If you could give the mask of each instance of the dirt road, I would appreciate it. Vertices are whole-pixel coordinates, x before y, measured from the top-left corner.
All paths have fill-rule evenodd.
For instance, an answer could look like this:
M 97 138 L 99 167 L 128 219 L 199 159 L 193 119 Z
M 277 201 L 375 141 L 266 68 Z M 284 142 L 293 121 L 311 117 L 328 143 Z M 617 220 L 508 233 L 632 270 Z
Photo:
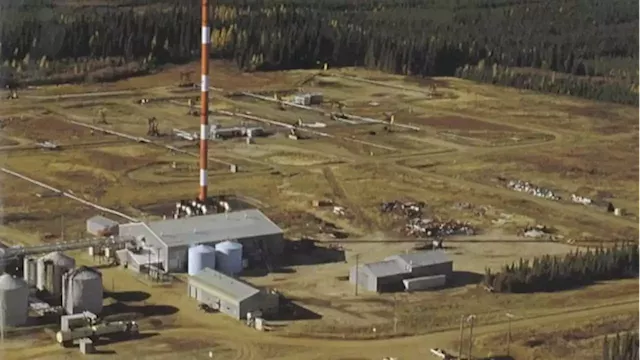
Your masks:
M 404 360 L 430 358 L 429 349 L 436 347 L 452 349 L 451 345 L 459 337 L 459 331 L 455 329 L 426 335 L 384 340 L 365 340 L 357 341 L 289 338 L 267 333 L 261 333 L 237 324 L 233 327 L 180 329 L 161 331 L 158 341 L 165 337 L 174 338 L 205 337 L 212 339 L 216 344 L 230 350 L 232 354 L 225 353 L 223 357 L 213 357 L 217 359 L 289 359 L 293 360 L 304 359 L 314 360 L 339 359 L 380 359 L 385 356 L 397 357 Z M 569 309 L 565 312 L 550 314 L 537 318 L 512 321 L 512 332 L 564 323 L 569 323 L 605 315 L 610 316 L 622 314 L 630 314 L 638 309 L 638 298 L 600 308 Z M 507 323 L 474 327 L 475 337 L 497 333 L 506 332 Z M 488 354 L 476 351 L 475 356 L 484 356 Z M 494 349 L 494 353 L 499 353 L 501 349 Z M 203 350 L 203 355 L 209 352 Z

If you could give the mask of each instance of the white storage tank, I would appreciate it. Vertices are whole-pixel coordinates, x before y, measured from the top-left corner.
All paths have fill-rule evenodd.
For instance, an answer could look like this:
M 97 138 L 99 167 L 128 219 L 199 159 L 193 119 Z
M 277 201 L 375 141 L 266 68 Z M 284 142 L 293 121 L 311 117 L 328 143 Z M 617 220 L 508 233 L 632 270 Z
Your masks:
M 24 280 L 12 276 L 8 274 L 4 274 L 0 276 L 0 315 L 3 320 L 5 325 L 13 327 L 23 325 L 27 323 L 28 315 L 28 301 L 29 291 L 28 286 Z
M 1 275 L 4 271 L 6 263 L 5 265 L 4 255 L 5 251 L 3 248 L 0 248 L 0 273 Z
M 242 263 L 242 246 L 240 243 L 232 241 L 224 241 L 215 245 L 217 269 L 221 272 L 229 275 L 233 275 L 241 272 L 243 268 Z
M 195 275 L 205 268 L 209 268 L 215 271 L 216 259 L 216 249 L 210 246 L 202 245 L 197 245 L 189 248 L 188 255 L 188 275 Z
M 98 270 L 84 266 L 82 266 L 64 275 L 63 298 L 63 306 L 67 314 L 73 314 L 88 311 L 95 314 L 99 314 L 102 310 L 103 306 L 103 292 L 104 292 L 101 273 Z
M 38 259 L 36 285 L 39 290 L 47 291 L 48 292 L 55 297 L 62 295 L 62 275 L 75 267 L 75 261 L 72 257 L 67 256 L 60 252 L 52 252 Z
M 23 277 L 27 284 L 31 286 L 35 286 L 37 282 L 37 259 L 31 257 L 25 256 L 23 263 Z
M 446 275 L 437 275 L 433 276 L 420 277 L 409 279 L 404 279 L 403 281 L 406 291 L 418 291 L 425 290 L 442 287 L 446 284 Z

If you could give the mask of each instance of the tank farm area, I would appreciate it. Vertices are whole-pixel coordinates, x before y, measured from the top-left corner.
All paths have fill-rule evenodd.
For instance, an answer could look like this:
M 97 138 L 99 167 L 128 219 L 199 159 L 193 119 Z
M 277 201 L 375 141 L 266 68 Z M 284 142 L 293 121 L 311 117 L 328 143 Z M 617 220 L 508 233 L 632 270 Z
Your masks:
M 638 238 L 637 169 L 626 165 L 624 156 L 637 155 L 637 109 L 485 85 L 452 78 L 417 79 L 354 68 L 242 73 L 224 61 L 206 62 L 182 65 L 154 74 L 103 84 L 47 86 L 22 89 L 3 102 L 0 139 L 2 200 L 0 302 L 0 359 L 57 359 L 117 357 L 127 359 L 420 359 L 561 358 L 568 353 L 583 359 L 598 346 L 592 338 L 567 338 L 575 329 L 606 329 L 638 315 L 638 279 L 616 280 L 560 292 L 502 293 L 482 282 L 486 268 L 496 272 L 519 259 L 566 254 L 610 240 Z

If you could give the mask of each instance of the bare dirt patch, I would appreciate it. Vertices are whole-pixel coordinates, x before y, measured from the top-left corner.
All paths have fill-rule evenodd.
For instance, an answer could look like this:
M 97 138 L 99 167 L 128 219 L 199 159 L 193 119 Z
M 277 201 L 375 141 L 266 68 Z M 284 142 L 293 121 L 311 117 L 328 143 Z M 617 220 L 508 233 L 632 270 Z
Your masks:
M 289 81 L 294 84 L 309 74 L 290 72 L 259 72 L 245 73 L 238 70 L 233 63 L 225 61 L 220 61 L 216 60 L 211 62 L 210 80 L 211 86 L 224 88 L 226 90 L 243 90 L 256 89 L 277 88 L 282 86 Z M 134 87 L 141 88 L 155 87 L 159 84 L 169 85 L 173 84 L 177 85 L 180 80 L 180 73 L 191 71 L 191 80 L 196 83 L 199 83 L 200 62 L 194 62 L 189 64 L 172 67 L 156 74 L 133 78 L 117 82 L 117 86 L 130 88 Z
M 505 146 L 512 145 L 535 142 L 544 142 L 553 140 L 555 138 L 553 135 L 540 133 L 528 132 L 515 132 L 487 131 L 443 131 L 439 133 L 439 135 L 448 136 L 450 140 L 454 142 L 479 146 Z
M 523 169 L 544 173 L 562 174 L 563 178 L 574 179 L 587 177 L 596 178 L 606 178 L 612 180 L 620 180 L 637 181 L 638 171 L 638 162 L 629 162 L 629 157 L 638 157 L 637 139 L 636 143 L 623 141 L 612 143 L 601 142 L 593 145 L 579 145 L 568 148 L 555 146 L 541 150 L 535 153 L 527 152 L 512 152 L 499 155 L 500 161 L 505 161 L 522 164 Z
M 434 117 L 422 117 L 417 120 L 417 124 L 433 127 L 437 129 L 476 131 L 480 130 L 489 131 L 497 131 L 520 132 L 519 130 L 511 126 L 487 122 L 471 118 L 459 116 L 438 116 Z
M 449 86 L 449 82 L 445 80 L 439 79 L 408 76 L 403 78 L 404 82 L 416 84 L 422 87 L 430 87 L 434 85 L 438 88 L 446 88 Z
M 99 139 L 104 136 L 100 134 L 91 134 L 90 130 L 86 128 L 68 123 L 54 117 L 45 115 L 41 116 L 21 119 L 19 118 L 10 118 L 4 120 L 5 127 L 3 129 L 8 135 L 31 139 L 36 141 L 49 140 L 54 140 L 67 143 L 71 141 L 83 138 L 92 138 Z
M 133 157 L 100 150 L 88 150 L 84 152 L 85 156 L 76 158 L 78 165 L 84 165 L 102 169 L 111 172 L 117 173 L 146 164 L 155 157 L 152 152 L 145 157 Z
M 198 176 L 199 167 L 195 160 L 191 164 L 184 162 L 177 162 L 174 168 L 174 162 L 164 161 L 149 163 L 127 171 L 127 176 L 131 179 L 139 182 L 162 183 L 191 180 Z M 222 164 L 214 163 L 208 167 L 209 173 L 218 172 L 229 172 L 229 168 Z
M 603 106 L 594 105 L 594 106 L 583 105 L 581 106 L 566 106 L 560 107 L 561 110 L 566 112 L 570 118 L 576 116 L 591 119 L 591 129 L 595 132 L 602 135 L 610 135 L 633 132 L 637 133 L 638 125 L 638 121 L 637 117 L 623 116 L 616 111 Z
M 6 147 L 9 146 L 15 146 L 19 144 L 20 143 L 16 141 L 5 137 L 0 137 L 0 146 Z

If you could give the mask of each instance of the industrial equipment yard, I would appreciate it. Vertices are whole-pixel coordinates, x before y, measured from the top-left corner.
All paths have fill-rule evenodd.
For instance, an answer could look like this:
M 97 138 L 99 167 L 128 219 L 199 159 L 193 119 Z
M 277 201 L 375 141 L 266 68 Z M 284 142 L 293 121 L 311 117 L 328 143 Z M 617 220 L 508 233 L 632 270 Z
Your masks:
M 487 267 L 496 270 L 523 257 L 564 254 L 582 247 L 638 239 L 638 120 L 636 108 L 484 85 L 454 78 L 417 79 L 354 68 L 243 73 L 224 62 L 212 60 L 210 80 L 211 139 L 208 143 L 208 191 L 224 208 L 209 215 L 203 204 L 183 206 L 176 202 L 196 198 L 199 182 L 198 147 L 199 117 L 193 115 L 201 88 L 178 85 L 186 71 L 198 71 L 198 64 L 176 66 L 155 74 L 102 84 L 47 86 L 22 89 L 17 99 L 3 100 L 0 120 L 1 184 L 3 213 L 0 240 L 5 246 L 31 246 L 87 239 L 88 219 L 100 215 L 120 224 L 120 235 L 145 242 L 148 252 L 126 254 L 118 243 L 118 267 L 78 246 L 68 248 L 77 270 L 99 269 L 104 289 L 103 317 L 137 322 L 139 338 L 97 344 L 96 359 L 114 354 L 129 359 L 337 359 L 428 359 L 431 347 L 458 350 L 460 316 L 475 314 L 473 355 L 477 358 L 504 355 L 507 326 L 512 330 L 511 354 L 516 358 L 597 358 L 601 336 L 638 325 L 638 278 L 606 282 L 566 291 L 528 294 L 491 294 L 479 284 Z M 60 347 L 40 324 L 7 329 L 0 347 L 0 359 L 57 359 L 83 357 L 79 350 Z M 208 274 L 231 287 L 217 301 L 228 299 L 229 306 L 218 313 L 203 310 L 216 285 L 204 278 L 208 266 L 191 270 L 191 246 L 211 242 L 217 247 L 199 249 L 203 262 L 221 243 L 255 253 L 255 259 L 241 254 L 237 263 L 221 263 L 216 253 L 216 265 L 244 270 L 220 270 L 240 278 Z M 394 272 L 394 287 L 427 276 L 433 284 L 446 277 L 447 285 L 433 291 L 380 293 L 368 291 L 350 271 L 355 266 L 374 263 L 404 268 Z M 249 297 L 259 293 L 275 308 L 286 300 L 287 314 L 274 315 L 261 332 L 244 325 L 244 318 L 258 310 Z M 409 276 L 422 264 L 403 255 L 431 245 L 435 238 L 446 260 L 428 260 L 449 265 Z M 400 214 L 415 208 L 430 227 Z M 186 220 L 172 218 L 181 212 L 202 212 Z M 578 329 L 582 336 L 571 338 L 562 334 Z M 173 271 L 160 282 L 162 269 Z M 216 234 L 217 239 L 189 240 Z M 243 299 L 230 299 L 243 291 Z

